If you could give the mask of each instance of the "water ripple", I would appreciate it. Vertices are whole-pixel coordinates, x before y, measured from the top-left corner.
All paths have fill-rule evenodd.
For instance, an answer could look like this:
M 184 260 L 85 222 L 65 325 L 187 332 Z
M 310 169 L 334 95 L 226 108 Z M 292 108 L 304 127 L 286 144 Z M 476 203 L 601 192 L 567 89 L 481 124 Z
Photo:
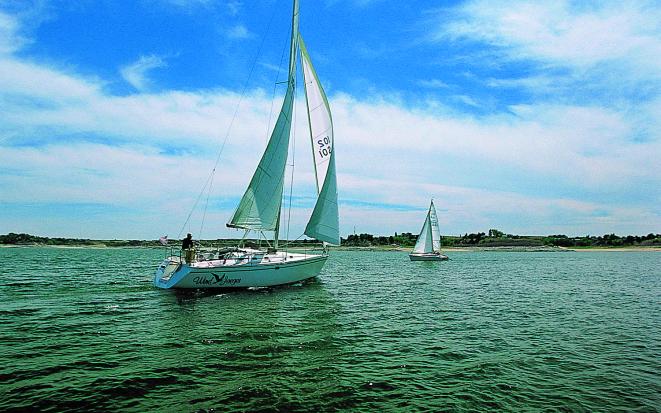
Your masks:
M 661 339 L 661 277 L 658 253 L 503 253 L 461 252 L 445 263 L 410 262 L 404 252 L 335 252 L 317 280 L 297 286 L 233 292 L 157 290 L 151 286 L 151 275 L 163 251 L 143 249 L 0 248 L 4 265 L 0 280 L 0 411 L 339 411 L 661 411 Z

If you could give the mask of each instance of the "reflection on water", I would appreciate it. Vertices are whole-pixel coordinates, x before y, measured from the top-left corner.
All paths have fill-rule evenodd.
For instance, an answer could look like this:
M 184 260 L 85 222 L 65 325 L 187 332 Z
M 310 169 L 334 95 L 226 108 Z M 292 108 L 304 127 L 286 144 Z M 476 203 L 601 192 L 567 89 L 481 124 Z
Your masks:
M 659 411 L 661 338 L 661 277 L 657 253 L 455 253 L 447 263 L 409 262 L 406 253 L 334 252 L 317 280 L 289 287 L 238 291 L 170 291 L 153 288 L 151 281 L 162 254 L 160 250 L 120 249 L 1 248 L 0 254 L 3 264 L 0 282 L 0 410 L 84 410 L 158 411 L 233 410 L 246 411 L 507 410 Z

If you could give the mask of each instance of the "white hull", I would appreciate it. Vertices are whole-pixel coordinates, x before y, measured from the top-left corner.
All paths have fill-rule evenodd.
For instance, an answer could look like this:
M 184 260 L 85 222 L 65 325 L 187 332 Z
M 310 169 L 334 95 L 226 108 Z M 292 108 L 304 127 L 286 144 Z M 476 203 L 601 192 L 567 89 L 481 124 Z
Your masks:
M 409 256 L 411 261 L 438 261 L 449 260 L 448 256 L 438 253 L 410 253 Z
M 179 257 L 170 257 L 164 260 L 157 269 L 154 281 L 155 286 L 166 289 L 174 288 L 188 289 L 265 287 L 295 283 L 317 276 L 328 258 L 327 254 L 317 255 L 279 252 L 272 254 L 264 254 L 253 250 L 248 253 L 243 252 L 234 254 L 227 259 L 206 260 L 188 264 L 180 262 Z

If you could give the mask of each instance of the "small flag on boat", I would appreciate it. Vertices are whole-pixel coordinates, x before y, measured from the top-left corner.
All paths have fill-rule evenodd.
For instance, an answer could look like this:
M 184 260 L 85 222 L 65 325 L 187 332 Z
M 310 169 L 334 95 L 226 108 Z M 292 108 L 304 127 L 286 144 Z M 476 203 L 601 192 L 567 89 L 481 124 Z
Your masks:
M 167 245 L 168 243 L 168 236 L 166 235 L 164 236 L 163 236 L 159 238 L 159 242 L 163 245 Z

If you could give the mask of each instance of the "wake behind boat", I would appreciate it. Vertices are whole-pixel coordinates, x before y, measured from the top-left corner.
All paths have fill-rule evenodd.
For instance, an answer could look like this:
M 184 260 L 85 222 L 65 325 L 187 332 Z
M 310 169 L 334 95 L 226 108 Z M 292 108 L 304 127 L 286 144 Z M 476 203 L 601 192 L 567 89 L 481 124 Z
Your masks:
M 238 248 L 201 253 L 172 255 L 164 260 L 157 269 L 154 281 L 155 286 L 162 288 L 236 288 L 272 286 L 295 283 L 318 275 L 328 257 L 326 243 L 340 245 L 333 125 L 328 101 L 313 67 L 298 28 L 298 0 L 294 0 L 287 91 L 277 120 L 264 153 L 242 198 L 227 226 L 261 234 L 265 231 L 274 231 L 273 242 L 266 251 L 260 249 Z M 304 232 L 308 237 L 324 242 L 323 253 L 281 251 L 278 245 L 284 178 L 291 132 L 291 124 L 295 96 L 297 57 L 300 52 L 310 133 L 312 144 L 318 198 Z
M 413 250 L 409 255 L 411 261 L 440 261 L 450 259 L 445 255 L 441 254 L 441 244 L 440 233 L 436 211 L 432 200 L 424 223 Z

